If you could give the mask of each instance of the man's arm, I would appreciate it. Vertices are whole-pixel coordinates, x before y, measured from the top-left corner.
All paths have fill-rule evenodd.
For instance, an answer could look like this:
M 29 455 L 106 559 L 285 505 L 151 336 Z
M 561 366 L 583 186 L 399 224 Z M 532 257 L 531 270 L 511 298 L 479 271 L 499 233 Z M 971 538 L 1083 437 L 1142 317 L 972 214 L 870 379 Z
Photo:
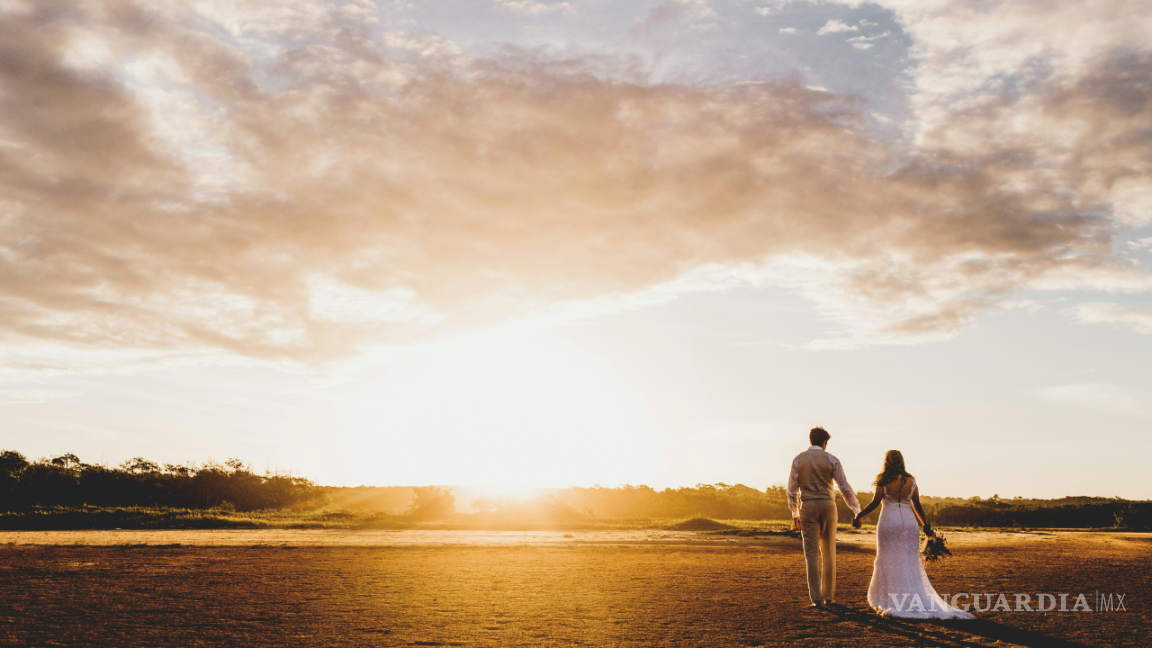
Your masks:
M 795 458 L 791 466 L 790 475 L 787 484 L 786 491 L 788 502 L 792 517 L 794 519 L 798 518 L 799 501 L 799 469 Z
M 854 491 L 847 480 L 841 464 L 835 457 L 831 457 L 833 465 L 833 476 L 845 501 L 855 514 L 859 514 L 862 510 Z

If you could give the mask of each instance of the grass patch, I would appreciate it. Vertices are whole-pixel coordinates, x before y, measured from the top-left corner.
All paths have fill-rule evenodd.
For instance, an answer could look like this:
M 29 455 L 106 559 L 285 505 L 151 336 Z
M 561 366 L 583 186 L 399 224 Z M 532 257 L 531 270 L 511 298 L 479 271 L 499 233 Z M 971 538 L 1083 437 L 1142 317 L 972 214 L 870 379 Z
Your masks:
M 640 517 L 622 518 L 606 518 L 587 516 L 514 515 L 494 513 L 452 514 L 439 519 L 423 519 L 417 516 L 335 508 L 304 510 L 276 509 L 252 511 L 236 511 L 229 508 L 194 509 L 154 507 L 37 507 L 0 514 L 0 531 L 150 529 L 298 529 L 375 530 L 544 531 L 685 531 L 726 535 L 794 535 L 791 520 L 716 519 L 698 516 L 679 518 Z M 1049 528 L 956 527 L 940 525 L 939 530 L 947 532 L 1017 532 L 1030 533 L 1058 530 Z M 840 524 L 839 533 L 853 533 L 848 524 Z M 864 525 L 863 532 L 875 532 L 875 525 Z M 1104 531 L 1118 530 L 1105 528 L 1083 530 Z

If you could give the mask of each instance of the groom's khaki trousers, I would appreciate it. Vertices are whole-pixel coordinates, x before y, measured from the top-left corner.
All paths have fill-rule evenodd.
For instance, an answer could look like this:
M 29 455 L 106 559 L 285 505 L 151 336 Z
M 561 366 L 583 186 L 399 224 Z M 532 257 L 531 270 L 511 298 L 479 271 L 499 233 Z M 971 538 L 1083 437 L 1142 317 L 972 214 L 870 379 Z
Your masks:
M 818 604 L 823 600 L 833 600 L 835 595 L 836 571 L 835 537 L 837 526 L 837 510 L 834 500 L 813 499 L 802 502 L 799 516 L 807 574 L 807 579 L 810 597 L 813 603 Z

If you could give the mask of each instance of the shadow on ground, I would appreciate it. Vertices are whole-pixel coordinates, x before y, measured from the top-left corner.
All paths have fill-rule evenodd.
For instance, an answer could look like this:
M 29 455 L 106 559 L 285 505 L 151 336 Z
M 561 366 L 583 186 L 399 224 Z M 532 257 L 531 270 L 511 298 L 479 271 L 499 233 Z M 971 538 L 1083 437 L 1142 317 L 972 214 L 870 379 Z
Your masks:
M 970 620 L 920 620 L 885 618 L 867 610 L 832 604 L 822 609 L 842 620 L 862 624 L 877 632 L 904 637 L 920 645 L 950 648 L 984 646 L 985 642 L 978 642 L 977 638 L 1013 645 L 1040 648 L 1091 648 L 1085 644 L 1069 641 L 1048 635 L 980 619 Z

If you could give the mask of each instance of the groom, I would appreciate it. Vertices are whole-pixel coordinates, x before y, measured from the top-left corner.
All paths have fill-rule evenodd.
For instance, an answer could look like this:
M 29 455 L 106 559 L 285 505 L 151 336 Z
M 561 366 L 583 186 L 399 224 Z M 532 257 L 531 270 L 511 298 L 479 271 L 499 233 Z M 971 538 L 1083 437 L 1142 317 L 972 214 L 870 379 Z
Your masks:
M 834 498 L 833 481 L 837 484 L 845 501 L 854 513 L 859 513 L 861 508 L 853 490 L 847 481 L 842 467 L 838 459 L 825 451 L 831 435 L 820 426 L 810 430 L 810 447 L 793 460 L 787 487 L 788 502 L 796 528 L 801 532 L 807 572 L 808 589 L 813 608 L 834 602 L 836 569 L 835 538 L 837 523 L 837 511 Z

